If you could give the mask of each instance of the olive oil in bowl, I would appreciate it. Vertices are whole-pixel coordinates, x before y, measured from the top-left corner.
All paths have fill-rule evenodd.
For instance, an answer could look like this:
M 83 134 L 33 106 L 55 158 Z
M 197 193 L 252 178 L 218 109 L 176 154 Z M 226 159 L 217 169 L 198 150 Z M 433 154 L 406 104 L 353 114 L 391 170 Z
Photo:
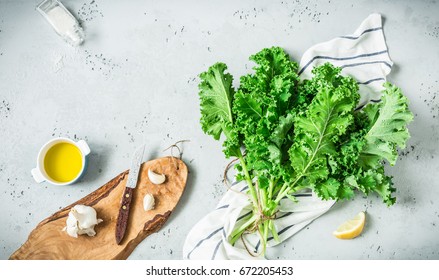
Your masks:
M 73 184 L 81 178 L 87 168 L 88 156 L 90 153 L 90 149 L 88 145 L 83 139 L 76 142 L 68 138 L 59 137 L 51 140 L 42 146 L 38 154 L 37 161 L 37 166 L 30 171 L 34 179 L 38 183 L 47 182 L 53 185 L 59 185 L 57 186 Z
M 56 182 L 63 183 L 70 182 L 77 178 L 81 171 L 83 166 L 82 154 L 79 148 L 73 144 L 66 142 L 60 142 L 50 147 L 46 154 L 44 158 L 44 170 L 49 178 Z

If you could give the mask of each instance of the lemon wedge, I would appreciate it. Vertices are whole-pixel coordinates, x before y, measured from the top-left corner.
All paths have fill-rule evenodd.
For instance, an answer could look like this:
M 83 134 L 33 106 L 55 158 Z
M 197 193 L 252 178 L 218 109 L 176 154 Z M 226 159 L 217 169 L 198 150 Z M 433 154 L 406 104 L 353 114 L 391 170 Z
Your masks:
M 333 232 L 334 236 L 340 239 L 352 239 L 360 235 L 363 230 L 365 223 L 365 214 L 364 212 L 360 212 L 352 219 L 345 222 L 341 225 L 339 226 L 337 230 Z

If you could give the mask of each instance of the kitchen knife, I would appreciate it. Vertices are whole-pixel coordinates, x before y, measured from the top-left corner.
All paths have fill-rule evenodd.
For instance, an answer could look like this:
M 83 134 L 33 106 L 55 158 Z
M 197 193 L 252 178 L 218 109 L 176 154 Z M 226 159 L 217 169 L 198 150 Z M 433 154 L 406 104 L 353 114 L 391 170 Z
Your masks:
M 143 159 L 144 149 L 145 151 L 145 145 L 143 145 L 137 149 L 133 156 L 127 182 L 125 188 L 121 201 L 119 212 L 116 225 L 116 230 L 115 235 L 117 244 L 120 244 L 125 234 L 128 222 L 130 207 L 134 189 L 137 184 L 140 167 L 142 163 Z

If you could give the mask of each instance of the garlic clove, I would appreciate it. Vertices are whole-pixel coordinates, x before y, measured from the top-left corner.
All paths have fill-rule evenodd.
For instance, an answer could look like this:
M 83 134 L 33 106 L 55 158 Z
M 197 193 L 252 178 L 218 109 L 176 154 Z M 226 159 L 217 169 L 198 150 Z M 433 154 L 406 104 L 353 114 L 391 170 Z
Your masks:
M 76 238 L 78 237 L 78 233 L 77 235 L 78 230 L 76 226 L 74 225 L 68 225 L 62 229 L 64 230 L 62 231 L 66 231 L 68 235 L 69 235 Z M 70 216 L 69 217 L 67 220 L 69 220 Z
M 80 229 L 78 232 L 79 235 L 87 234 L 89 236 L 95 236 L 96 234 L 96 233 L 94 229 L 95 228 L 88 228 L 86 229 Z
M 148 194 L 145 195 L 143 201 L 144 210 L 147 211 L 154 209 L 155 204 L 155 200 L 153 195 L 148 193 Z
M 93 207 L 82 205 L 75 205 L 70 211 L 68 217 L 66 221 L 66 227 L 62 230 L 64 230 L 71 236 L 77 238 L 79 235 L 86 234 L 89 236 L 94 236 L 96 233 L 94 229 L 95 225 L 96 225 L 103 221 L 102 219 L 97 219 L 97 215 L 96 211 Z
M 68 234 L 72 237 L 77 238 L 78 236 L 77 232 L 78 233 L 77 229 L 71 228 L 67 228 L 67 230 L 66 230 Z
M 164 183 L 166 179 L 166 176 L 163 174 L 158 174 L 154 172 L 150 169 L 148 171 L 148 176 L 151 182 L 156 185 Z

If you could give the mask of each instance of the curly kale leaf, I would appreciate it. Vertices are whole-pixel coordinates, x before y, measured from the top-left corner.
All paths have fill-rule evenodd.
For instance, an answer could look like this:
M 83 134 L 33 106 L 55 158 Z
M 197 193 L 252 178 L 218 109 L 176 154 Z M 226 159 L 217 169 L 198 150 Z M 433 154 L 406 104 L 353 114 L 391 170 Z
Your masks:
M 293 176 L 294 181 L 291 185 L 308 186 L 313 186 L 316 193 L 324 199 L 337 198 L 338 183 L 331 180 L 324 184 L 315 184 L 326 179 L 330 173 L 330 165 L 329 158 L 337 156 L 337 147 L 340 141 L 340 137 L 346 133 L 347 129 L 353 122 L 353 112 L 359 99 L 358 88 L 356 83 L 352 78 L 340 76 L 340 69 L 335 67 L 330 64 L 325 64 L 322 66 L 318 67 L 313 70 L 314 76 L 311 83 L 317 93 L 305 112 L 301 112 L 297 115 L 294 123 L 295 131 L 294 137 L 295 141 L 288 152 L 295 176 Z
M 203 131 L 208 134 L 213 136 L 215 140 L 219 140 L 221 134 L 226 123 L 233 123 L 233 119 L 231 107 L 234 93 L 234 90 L 232 86 L 233 77 L 229 74 L 225 74 L 224 72 L 228 67 L 222 63 L 217 63 L 209 68 L 207 72 L 204 72 L 199 75 L 202 81 L 199 85 L 200 93 L 199 91 L 201 110 L 201 123 Z
M 361 191 L 366 195 L 375 192 L 380 195 L 386 205 L 392 205 L 396 201 L 392 194 L 395 190 L 392 182 L 391 177 L 385 175 L 382 163 L 386 158 L 393 166 L 397 158 L 397 147 L 404 148 L 407 140 L 409 136 L 407 128 L 408 123 L 412 120 L 413 116 L 409 110 L 406 97 L 403 96 L 400 89 L 386 82 L 381 102 L 368 104 L 362 111 L 354 113 L 354 124 L 350 127 L 350 132 L 344 136 L 343 144 L 338 148 L 338 156 L 333 158 L 331 174 L 329 180 L 323 184 L 329 184 L 334 179 L 342 183 L 337 186 L 337 195 L 338 199 L 347 199 L 353 197 L 353 190 L 357 189 Z
M 377 104 L 370 104 L 364 108 L 363 115 L 369 122 L 368 132 L 365 136 L 366 144 L 360 156 L 360 164 L 363 166 L 378 167 L 382 159 L 387 159 L 391 165 L 394 165 L 398 156 L 397 151 L 397 147 L 403 149 L 407 140 L 410 136 L 406 125 L 413 120 L 413 115 L 408 108 L 407 99 L 402 93 L 399 88 L 389 83 L 385 83 L 381 102 Z
M 269 180 L 279 180 L 285 172 L 283 164 L 289 147 L 292 143 L 292 139 L 289 135 L 293 124 L 293 104 L 296 97 L 295 88 L 299 79 L 297 73 L 298 66 L 296 62 L 291 61 L 287 54 L 279 47 L 264 49 L 249 58 L 257 64 L 254 68 L 255 73 L 241 77 L 240 87 L 236 92 L 232 110 L 236 113 L 236 126 L 242 136 L 246 151 L 245 161 L 248 167 L 261 179 L 259 186 L 263 188 L 269 184 Z
M 234 119 L 232 111 L 232 104 L 235 92 L 232 86 L 233 78 L 229 73 L 225 73 L 227 66 L 223 63 L 217 63 L 212 66 L 207 71 L 200 74 L 201 82 L 199 85 L 199 92 L 201 112 L 201 118 L 200 122 L 203 130 L 206 134 L 213 136 L 215 140 L 219 140 L 222 133 L 226 134 L 226 139 L 223 145 L 226 156 L 236 156 L 239 154 L 240 142 L 238 133 L 234 127 Z

